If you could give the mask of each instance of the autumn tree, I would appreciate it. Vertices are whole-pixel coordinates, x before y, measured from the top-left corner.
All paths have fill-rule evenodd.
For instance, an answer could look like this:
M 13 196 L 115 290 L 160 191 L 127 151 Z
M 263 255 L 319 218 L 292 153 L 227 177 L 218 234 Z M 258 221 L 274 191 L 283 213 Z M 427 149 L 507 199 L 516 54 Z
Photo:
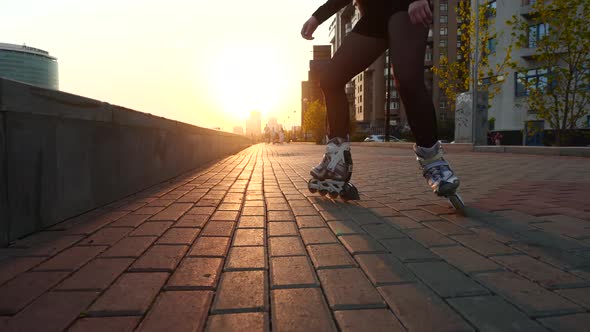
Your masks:
M 323 103 L 317 100 L 310 103 L 304 115 L 303 124 L 303 128 L 305 132 L 310 132 L 316 144 L 321 144 L 326 135 L 326 107 Z
M 496 32 L 495 25 L 496 8 L 489 5 L 479 5 L 478 14 L 479 36 L 476 36 L 475 11 L 472 11 L 470 2 L 465 0 L 459 0 L 455 9 L 457 13 L 458 27 L 458 35 L 460 46 L 457 51 L 458 59 L 449 59 L 445 54 L 440 58 L 438 66 L 433 66 L 432 71 L 439 78 L 438 85 L 444 92 L 451 110 L 455 110 L 457 98 L 459 94 L 469 90 L 473 83 L 472 71 L 474 62 L 478 69 L 478 91 L 486 91 L 488 95 L 488 102 L 492 100 L 495 95 L 501 91 L 501 83 L 508 74 L 511 66 L 512 42 L 508 44 L 503 52 L 496 52 L 496 41 L 503 37 L 503 33 Z M 477 38 L 479 42 L 479 50 L 476 62 L 474 42 Z M 493 54 L 495 58 L 494 64 L 490 64 L 490 58 Z
M 516 46 L 534 50 L 530 58 L 534 65 L 532 69 L 524 63 L 513 63 L 517 73 L 517 92 L 526 97 L 526 103 L 530 111 L 536 113 L 537 117 L 546 121 L 554 129 L 556 144 L 561 145 L 565 142 L 564 132 L 576 128 L 580 119 L 589 114 L 590 86 L 590 26 L 588 22 L 590 15 L 590 0 L 554 0 L 550 1 L 535 1 L 527 18 L 516 16 L 506 23 L 513 28 L 513 34 L 517 39 Z

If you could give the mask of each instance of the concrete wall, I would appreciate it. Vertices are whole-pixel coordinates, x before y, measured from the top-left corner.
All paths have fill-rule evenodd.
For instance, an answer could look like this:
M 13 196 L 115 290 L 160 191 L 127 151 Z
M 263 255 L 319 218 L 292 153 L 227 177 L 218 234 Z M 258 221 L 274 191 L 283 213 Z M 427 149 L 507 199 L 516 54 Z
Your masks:
M 239 151 L 250 145 L 250 141 L 243 136 L 201 128 L 82 97 L 23 84 L 0 78 L 0 246 L 7 242 L 121 198 L 181 174 L 208 162 Z

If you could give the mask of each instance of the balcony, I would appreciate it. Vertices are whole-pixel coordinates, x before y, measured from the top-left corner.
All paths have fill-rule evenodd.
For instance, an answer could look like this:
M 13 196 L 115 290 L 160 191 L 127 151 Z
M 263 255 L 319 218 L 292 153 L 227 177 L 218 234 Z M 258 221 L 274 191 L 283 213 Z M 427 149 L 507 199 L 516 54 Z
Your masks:
M 520 13 L 520 15 L 524 17 L 526 19 L 530 19 L 534 17 L 536 15 L 533 6 L 536 2 L 538 0 L 521 0 Z

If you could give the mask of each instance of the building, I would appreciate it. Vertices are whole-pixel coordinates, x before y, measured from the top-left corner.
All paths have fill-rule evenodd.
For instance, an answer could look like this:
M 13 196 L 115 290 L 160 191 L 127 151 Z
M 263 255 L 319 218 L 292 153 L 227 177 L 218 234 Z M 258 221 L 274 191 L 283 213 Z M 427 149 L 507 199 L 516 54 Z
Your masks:
M 301 110 L 301 123 L 304 123 L 305 112 L 307 111 L 309 104 L 315 101 L 319 101 L 324 102 L 324 98 L 323 93 L 320 87 L 318 73 L 321 68 L 321 66 L 331 59 L 331 45 L 313 45 L 313 56 L 309 63 L 308 80 L 306 81 L 302 81 L 301 90 L 302 99 Z
M 261 116 L 260 112 L 256 111 L 251 111 L 249 116 L 246 120 L 246 126 L 245 135 L 249 137 L 256 137 L 260 135 L 261 133 Z
M 480 0 L 480 5 L 495 8 L 495 18 L 492 24 L 496 32 L 504 30 L 504 35 L 499 35 L 497 39 L 490 42 L 494 47 L 489 59 L 491 66 L 501 63 L 506 56 L 506 48 L 510 42 L 511 27 L 505 23 L 515 14 L 529 23 L 527 47 L 523 48 L 513 48 L 512 53 L 512 59 L 518 63 L 519 67 L 527 68 L 527 72 L 517 72 L 511 69 L 506 77 L 498 77 L 497 81 L 501 86 L 500 92 L 490 100 L 491 107 L 488 111 L 487 116 L 490 130 L 502 132 L 503 136 L 502 144 L 543 145 L 543 135 L 545 130 L 551 129 L 550 123 L 538 117 L 537 113 L 533 110 L 528 109 L 526 100 L 527 94 L 524 81 L 538 80 L 538 82 L 548 82 L 549 72 L 532 58 L 536 51 L 536 38 L 552 33 L 546 23 L 536 23 L 532 20 L 534 16 L 532 6 L 536 0 L 502 1 L 491 0 L 486 1 Z M 588 115 L 578 121 L 577 128 L 590 128 L 590 112 Z M 476 0 L 471 0 L 473 6 Z M 527 131 L 531 135 L 526 135 Z
M 233 133 L 236 134 L 240 135 L 244 135 L 244 132 L 243 127 L 239 126 L 234 126 L 233 129 Z
M 51 55 L 46 51 L 24 45 L 19 45 L 0 43 L 0 77 L 22 82 L 46 88 L 57 90 L 59 89 L 58 70 L 58 66 L 57 59 Z

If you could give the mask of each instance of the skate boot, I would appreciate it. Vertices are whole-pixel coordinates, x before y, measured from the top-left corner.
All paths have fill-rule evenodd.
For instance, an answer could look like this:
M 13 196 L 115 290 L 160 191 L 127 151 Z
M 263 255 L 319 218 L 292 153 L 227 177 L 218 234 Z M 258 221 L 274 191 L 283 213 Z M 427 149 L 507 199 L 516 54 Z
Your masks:
M 448 162 L 443 157 L 444 152 L 440 140 L 429 148 L 422 147 L 415 145 L 413 148 L 425 178 L 428 184 L 436 195 L 446 197 L 457 211 L 463 213 L 464 209 L 464 204 L 461 198 L 456 192 L 460 182 L 458 178 L 452 170 Z
M 350 144 L 345 138 L 336 137 L 329 140 L 322 161 L 316 166 L 311 169 L 310 174 L 312 177 L 308 182 L 308 188 L 312 193 L 319 192 L 324 197 L 327 193 L 333 200 L 339 196 L 345 200 L 354 200 L 359 199 L 358 190 L 349 182 L 352 175 L 352 160 L 350 152 Z

